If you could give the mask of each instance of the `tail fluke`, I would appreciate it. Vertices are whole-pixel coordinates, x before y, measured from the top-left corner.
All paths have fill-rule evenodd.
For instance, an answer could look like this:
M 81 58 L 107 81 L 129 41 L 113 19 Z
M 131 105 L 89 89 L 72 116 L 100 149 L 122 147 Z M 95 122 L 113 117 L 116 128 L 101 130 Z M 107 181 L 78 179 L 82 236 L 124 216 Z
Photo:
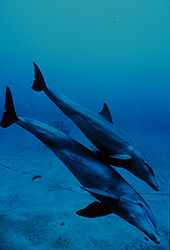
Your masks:
M 8 86 L 6 87 L 6 91 L 5 108 L 6 112 L 4 112 L 2 120 L 0 124 L 1 126 L 5 128 L 9 126 L 18 120 L 15 110 L 14 106 L 11 92 Z
M 47 88 L 42 74 L 40 70 L 36 64 L 34 63 L 36 62 L 33 62 L 34 68 L 35 75 L 34 73 L 34 75 L 35 79 L 33 83 L 32 89 L 36 91 L 41 91 Z

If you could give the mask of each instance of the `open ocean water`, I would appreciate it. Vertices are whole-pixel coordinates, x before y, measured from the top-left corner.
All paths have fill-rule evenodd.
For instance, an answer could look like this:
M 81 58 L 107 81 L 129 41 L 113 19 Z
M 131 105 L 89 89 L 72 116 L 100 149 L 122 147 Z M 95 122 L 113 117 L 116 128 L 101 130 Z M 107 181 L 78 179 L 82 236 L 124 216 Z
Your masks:
M 123 169 L 115 168 L 142 196 L 149 205 L 156 219 L 162 242 L 158 245 L 153 242 L 143 233 L 115 214 L 93 219 L 80 217 L 74 213 L 93 202 L 94 198 L 89 194 L 80 189 L 80 184 L 59 159 L 45 146 L 32 135 L 15 124 L 6 129 L 0 128 L 0 250 L 14 250 L 25 249 L 34 250 L 70 249 L 74 250 L 85 249 L 105 250 L 109 249 L 122 250 L 152 249 L 169 250 L 169 198 L 170 114 L 170 0 L 116 1 L 88 0 L 52 0 L 46 1 L 0 0 L 0 118 L 2 118 L 4 107 L 6 85 L 10 86 L 14 100 L 16 112 L 19 116 L 29 117 L 57 127 L 88 147 L 92 147 L 91 143 L 73 123 L 42 93 L 35 93 L 31 88 L 34 78 L 33 66 L 32 61 L 36 62 L 42 71 L 48 86 L 61 92 L 66 96 L 90 110 L 97 113 L 101 111 L 103 103 L 107 103 L 111 112 L 114 125 L 141 150 L 151 164 L 157 178 L 160 189 L 157 193 L 145 183 Z M 42 176 L 33 181 L 33 176 Z

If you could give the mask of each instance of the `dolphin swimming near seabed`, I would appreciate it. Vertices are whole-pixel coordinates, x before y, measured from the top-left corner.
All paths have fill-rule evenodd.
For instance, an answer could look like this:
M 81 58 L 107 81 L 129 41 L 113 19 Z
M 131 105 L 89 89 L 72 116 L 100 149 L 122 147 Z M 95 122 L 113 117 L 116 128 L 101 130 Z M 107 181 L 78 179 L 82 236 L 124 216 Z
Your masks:
M 99 151 L 100 157 L 107 161 L 110 164 L 118 167 L 122 167 L 126 169 L 132 173 L 136 176 L 144 181 L 149 185 L 155 190 L 157 191 L 159 190 L 158 185 L 156 182 L 154 173 L 148 162 L 145 160 L 143 155 L 118 132 L 113 124 L 112 118 L 109 109 L 105 103 L 102 110 L 99 114 L 96 114 L 75 103 L 69 99 L 59 92 L 56 92 L 48 88 L 44 80 L 43 76 L 38 67 L 34 62 L 35 78 L 32 88 L 36 91 L 44 91 L 47 96 L 74 122 L 87 137 L 95 146 Z
M 88 192 L 99 201 L 94 202 L 85 208 L 77 212 L 78 215 L 91 218 L 99 217 L 113 213 L 121 217 L 131 224 L 135 226 L 145 233 L 151 240 L 158 244 L 160 243 L 160 237 L 154 217 L 149 207 L 143 199 L 123 178 L 116 170 L 99 159 L 95 153 L 81 144 L 74 140 L 69 136 L 62 132 L 50 126 L 35 120 L 23 118 L 16 115 L 11 93 L 9 88 L 7 87 L 6 91 L 5 110 L 2 120 L 0 124 L 3 127 L 7 127 L 14 123 L 15 123 L 27 130 L 33 134 L 56 154 L 57 157 L 63 162 L 82 185 L 82 189 Z

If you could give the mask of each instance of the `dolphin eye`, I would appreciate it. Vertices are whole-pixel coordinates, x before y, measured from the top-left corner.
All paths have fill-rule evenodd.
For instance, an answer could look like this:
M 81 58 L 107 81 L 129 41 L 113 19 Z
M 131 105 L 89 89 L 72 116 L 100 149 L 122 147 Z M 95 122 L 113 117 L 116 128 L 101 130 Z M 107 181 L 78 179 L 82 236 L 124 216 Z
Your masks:
M 138 202 L 138 205 L 141 207 L 143 207 L 143 204 L 140 202 Z

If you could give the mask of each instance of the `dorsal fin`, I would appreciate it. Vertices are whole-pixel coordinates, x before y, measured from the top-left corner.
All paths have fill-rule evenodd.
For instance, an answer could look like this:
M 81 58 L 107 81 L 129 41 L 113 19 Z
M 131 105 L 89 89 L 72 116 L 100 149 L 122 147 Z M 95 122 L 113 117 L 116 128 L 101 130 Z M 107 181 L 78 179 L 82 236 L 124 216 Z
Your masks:
M 106 120 L 112 124 L 113 124 L 113 122 L 111 114 L 109 109 L 106 103 L 104 103 L 103 108 L 101 112 L 99 112 L 99 116 L 100 115 Z

